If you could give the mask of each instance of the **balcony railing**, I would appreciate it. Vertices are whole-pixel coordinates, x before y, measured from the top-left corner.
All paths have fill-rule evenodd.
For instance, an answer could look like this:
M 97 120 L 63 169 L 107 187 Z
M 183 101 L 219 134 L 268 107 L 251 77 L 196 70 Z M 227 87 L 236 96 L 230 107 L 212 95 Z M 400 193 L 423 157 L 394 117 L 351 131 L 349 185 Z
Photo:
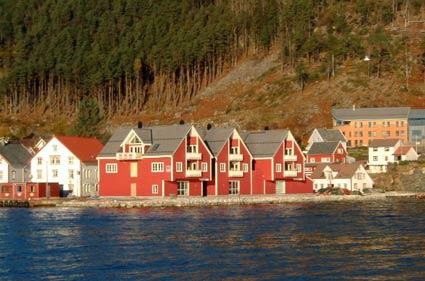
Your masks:
M 296 177 L 298 173 L 296 170 L 285 170 L 284 172 L 284 176 L 287 177 Z
M 229 161 L 243 161 L 243 154 L 229 154 Z
M 187 152 L 186 155 L 186 159 L 189 160 L 201 160 L 202 156 L 201 153 L 189 152 Z
M 142 153 L 128 152 L 118 153 L 116 155 L 116 159 L 119 160 L 132 160 L 141 159 L 143 154 Z
M 202 173 L 202 171 L 200 170 L 186 170 L 186 177 L 201 177 Z
M 297 161 L 297 155 L 284 155 L 284 161 Z
M 243 177 L 243 171 L 239 170 L 229 170 L 229 177 Z

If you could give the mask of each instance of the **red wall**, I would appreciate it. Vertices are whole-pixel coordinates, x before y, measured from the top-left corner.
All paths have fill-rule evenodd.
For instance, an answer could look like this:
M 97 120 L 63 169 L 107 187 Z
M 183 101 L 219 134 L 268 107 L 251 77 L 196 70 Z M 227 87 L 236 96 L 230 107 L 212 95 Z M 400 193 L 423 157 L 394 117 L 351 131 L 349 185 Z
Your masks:
M 286 193 L 288 194 L 307 193 L 313 193 L 313 184 L 311 179 L 307 178 L 306 179 L 305 181 L 286 181 Z
M 130 184 L 133 182 L 137 182 L 137 179 L 130 178 L 130 161 L 118 161 L 115 159 L 101 159 L 98 161 L 99 165 L 99 196 L 131 196 L 131 191 Z M 106 164 L 110 163 L 118 163 L 118 173 L 106 173 Z M 140 176 L 140 174 L 137 175 Z
M 266 181 L 270 181 L 271 179 L 271 158 L 269 159 L 258 159 L 254 160 L 253 169 L 252 174 L 253 172 L 253 194 L 264 194 L 264 182 Z
M 157 157 L 155 158 L 146 158 L 139 162 L 138 170 L 137 187 L 137 196 L 162 196 L 162 183 L 164 180 L 164 188 L 166 181 L 171 181 L 171 157 Z M 164 162 L 164 172 L 151 172 L 151 167 L 153 162 Z M 152 185 L 158 185 L 158 194 L 152 194 Z
M 0 191 L 0 199 L 9 200 L 26 200 L 42 198 L 46 198 L 46 183 L 24 183 L 20 184 L 4 184 L 4 186 L 7 186 L 11 189 L 8 196 Z M 60 188 L 58 183 L 49 183 L 50 190 L 50 197 L 60 197 Z M 18 193 L 18 186 L 22 186 L 22 192 Z M 30 186 L 34 186 L 34 191 L 32 194 L 30 191 Z

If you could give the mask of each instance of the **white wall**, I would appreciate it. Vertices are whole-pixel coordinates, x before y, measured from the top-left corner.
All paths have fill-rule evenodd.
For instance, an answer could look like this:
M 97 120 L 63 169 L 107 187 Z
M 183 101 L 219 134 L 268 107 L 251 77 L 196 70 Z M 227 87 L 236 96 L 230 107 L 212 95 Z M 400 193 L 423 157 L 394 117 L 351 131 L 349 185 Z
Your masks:
M 56 138 L 52 138 L 31 160 L 31 181 L 36 182 L 56 182 L 63 186 L 63 190 L 66 191 L 73 190 L 73 195 L 77 196 L 81 196 L 81 164 L 78 158 L 77 158 L 61 143 Z M 52 156 L 60 156 L 60 164 L 51 164 L 50 160 Z M 53 170 L 58 170 L 58 177 L 53 176 Z M 73 179 L 69 177 L 69 170 L 73 170 Z M 69 158 L 73 157 L 73 164 L 69 164 Z M 38 174 L 37 170 L 41 170 L 41 178 L 38 178 Z M 41 164 L 38 164 L 38 158 L 41 158 Z M 57 151 L 54 150 L 54 146 L 57 146 Z M 73 185 L 73 188 L 70 186 Z
M 9 181 L 8 177 L 9 171 L 9 165 L 7 161 L 2 157 L 0 155 L 0 170 L 2 173 L 3 177 L 1 178 L 0 179 L 0 183 L 8 183 Z

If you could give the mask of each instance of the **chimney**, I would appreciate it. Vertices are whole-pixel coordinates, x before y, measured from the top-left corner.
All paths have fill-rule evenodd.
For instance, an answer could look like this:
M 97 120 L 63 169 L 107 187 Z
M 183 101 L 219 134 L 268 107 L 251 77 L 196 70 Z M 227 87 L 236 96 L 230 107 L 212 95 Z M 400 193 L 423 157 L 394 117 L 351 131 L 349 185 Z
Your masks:
M 209 130 L 213 127 L 211 123 L 208 123 L 207 126 L 207 130 Z
M 184 120 L 180 120 L 179 123 L 180 125 L 184 125 L 185 123 L 185 121 Z
M 269 126 L 265 126 L 264 129 L 266 131 L 270 130 L 269 129 Z
M 139 129 L 143 128 L 143 124 L 142 121 L 138 121 L 137 126 Z
M 353 104 L 352 109 L 354 112 L 356 110 L 356 106 L 357 105 Z

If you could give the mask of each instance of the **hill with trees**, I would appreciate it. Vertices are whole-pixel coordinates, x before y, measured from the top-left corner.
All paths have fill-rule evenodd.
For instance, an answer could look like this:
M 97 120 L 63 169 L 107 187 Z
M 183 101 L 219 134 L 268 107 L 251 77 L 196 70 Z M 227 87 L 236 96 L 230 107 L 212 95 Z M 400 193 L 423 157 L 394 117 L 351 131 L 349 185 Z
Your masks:
M 68 120 L 77 120 L 81 101 L 90 99 L 96 102 L 104 119 L 117 123 L 145 118 L 153 122 L 172 121 L 185 116 L 197 121 L 196 114 L 186 114 L 188 107 L 201 107 L 205 101 L 202 93 L 212 84 L 247 61 L 273 56 L 275 67 L 269 69 L 253 83 L 246 83 L 245 90 L 228 88 L 221 91 L 232 97 L 245 99 L 223 105 L 225 115 L 231 112 L 227 110 L 238 103 L 243 109 L 247 99 L 258 100 L 259 107 L 265 104 L 287 104 L 301 95 L 308 101 L 310 94 L 326 86 L 337 91 L 370 91 L 361 83 L 373 81 L 390 90 L 395 101 L 399 95 L 405 97 L 404 102 L 419 103 L 423 102 L 425 79 L 425 3 L 421 0 L 360 0 L 356 1 L 318 0 L 176 0 L 164 1 L 110 0 L 90 1 L 30 0 L 24 1 L 2 0 L 0 4 L 0 99 L 2 123 L 8 125 L 0 131 L 5 135 L 10 127 L 20 122 L 27 127 L 36 127 L 46 131 L 62 131 L 71 126 Z M 333 88 L 329 86 L 339 79 L 362 80 L 350 89 Z M 327 101 L 312 98 L 314 109 Z M 210 115 L 203 115 L 201 119 L 216 119 L 218 123 L 226 121 Z M 254 118 L 241 123 L 247 127 L 253 127 Z M 265 84 L 271 85 L 273 89 L 256 90 Z M 275 126 L 292 125 L 288 122 L 277 122 Z M 28 131 L 18 132 L 14 135 L 26 135 Z M 340 103 L 334 100 L 327 108 Z M 248 85 L 255 85 L 256 89 L 247 89 Z M 368 76 L 357 79 L 361 73 Z M 389 85 L 397 85 L 396 91 Z

